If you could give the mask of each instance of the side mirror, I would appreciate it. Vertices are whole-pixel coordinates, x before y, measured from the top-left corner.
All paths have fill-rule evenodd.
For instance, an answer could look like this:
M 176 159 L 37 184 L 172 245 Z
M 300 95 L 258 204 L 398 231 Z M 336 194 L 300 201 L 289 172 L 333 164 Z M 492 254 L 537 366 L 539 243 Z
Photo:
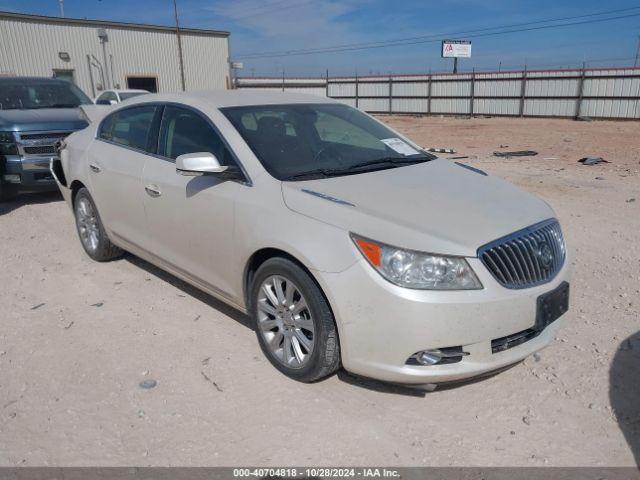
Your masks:
M 228 170 L 228 166 L 221 166 L 220 163 L 214 154 L 207 152 L 198 152 L 194 153 L 184 154 L 176 157 L 176 169 L 177 173 L 187 176 L 215 175 L 224 173 Z
M 112 105 L 116 105 L 118 103 L 117 100 L 112 100 L 114 99 L 110 100 L 109 99 L 109 104 Z

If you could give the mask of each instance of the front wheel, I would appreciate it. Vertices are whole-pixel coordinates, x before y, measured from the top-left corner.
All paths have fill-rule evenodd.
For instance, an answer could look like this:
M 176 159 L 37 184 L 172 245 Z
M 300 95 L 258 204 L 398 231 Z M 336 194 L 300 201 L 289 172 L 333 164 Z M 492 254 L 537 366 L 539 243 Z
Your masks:
M 82 245 L 87 254 L 94 260 L 101 262 L 108 261 L 120 256 L 124 253 L 120 248 L 111 243 L 107 235 L 94 202 L 89 192 L 86 188 L 81 188 L 75 197 L 74 204 L 74 211 L 77 229 Z
M 311 382 L 325 377 L 336 371 L 340 365 L 340 352 L 338 336 L 333 315 L 325 298 L 320 289 L 309 275 L 298 265 L 286 259 L 280 258 L 272 258 L 261 265 L 255 275 L 251 291 L 251 309 L 260 346 L 266 356 L 275 367 L 289 377 L 302 382 Z

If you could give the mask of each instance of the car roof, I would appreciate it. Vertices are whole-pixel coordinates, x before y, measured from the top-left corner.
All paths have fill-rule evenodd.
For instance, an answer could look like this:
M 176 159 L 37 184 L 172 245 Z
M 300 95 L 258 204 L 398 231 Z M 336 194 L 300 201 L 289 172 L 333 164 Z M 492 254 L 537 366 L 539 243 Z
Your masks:
M 101 93 L 109 92 L 122 93 L 135 93 L 133 92 L 149 93 L 151 93 L 146 90 L 142 89 L 108 89 Z
M 129 104 L 153 101 L 182 103 L 196 107 L 202 104 L 207 104 L 212 107 L 217 108 L 240 106 L 253 106 L 287 104 L 299 104 L 326 103 L 335 104 L 340 102 L 321 96 L 299 93 L 267 91 L 266 90 L 226 90 L 204 91 L 158 94 L 152 94 L 128 100 Z
M 68 83 L 68 81 L 63 79 L 47 77 L 25 76 L 0 76 L 0 84 L 5 83 L 14 83 L 18 82 L 22 84 L 31 84 L 47 82 L 52 83 L 61 83 L 63 82 Z

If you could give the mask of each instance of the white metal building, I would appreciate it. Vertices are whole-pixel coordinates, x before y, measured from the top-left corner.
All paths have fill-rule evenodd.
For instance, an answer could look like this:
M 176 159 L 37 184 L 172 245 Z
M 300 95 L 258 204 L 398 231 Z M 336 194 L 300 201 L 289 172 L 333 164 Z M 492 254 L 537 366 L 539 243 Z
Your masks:
M 72 80 L 90 96 L 95 96 L 107 88 L 140 88 L 152 91 L 165 92 L 182 90 L 181 62 L 185 90 L 225 89 L 230 87 L 229 32 L 210 30 L 172 27 L 104 21 L 64 18 L 0 12 L 0 75 L 60 77 Z

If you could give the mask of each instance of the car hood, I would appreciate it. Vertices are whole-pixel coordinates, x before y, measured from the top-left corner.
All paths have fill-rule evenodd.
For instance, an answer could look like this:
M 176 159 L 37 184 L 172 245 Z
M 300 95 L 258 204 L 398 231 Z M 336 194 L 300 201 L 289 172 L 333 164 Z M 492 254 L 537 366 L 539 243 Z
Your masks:
M 48 109 L 6 110 L 0 110 L 0 130 L 9 131 L 32 131 L 55 130 L 78 130 L 87 127 L 87 122 L 84 118 L 79 108 L 52 108 Z
M 476 256 L 477 249 L 486 243 L 543 220 L 553 217 L 554 213 L 544 201 L 497 177 L 444 159 L 437 159 L 426 163 L 354 175 L 299 182 L 282 182 L 284 202 L 291 210 L 368 238 L 408 249 L 462 256 Z

